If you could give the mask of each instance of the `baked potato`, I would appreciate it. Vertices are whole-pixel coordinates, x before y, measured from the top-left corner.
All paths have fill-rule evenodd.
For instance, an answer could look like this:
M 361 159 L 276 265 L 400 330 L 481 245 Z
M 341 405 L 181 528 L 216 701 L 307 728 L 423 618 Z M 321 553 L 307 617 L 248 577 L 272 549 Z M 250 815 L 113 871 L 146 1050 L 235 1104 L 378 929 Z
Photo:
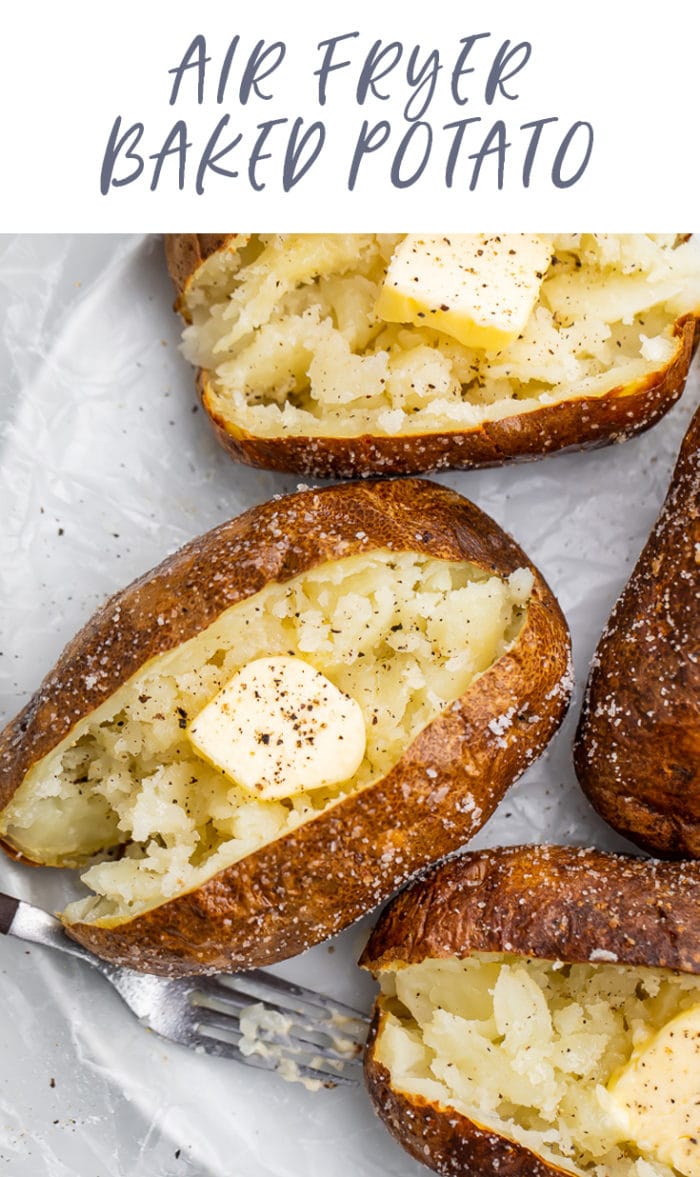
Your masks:
M 0 836 L 10 852 L 36 863 L 79 868 L 91 896 L 71 904 L 62 915 L 70 935 L 107 959 L 142 970 L 171 974 L 243 969 L 283 959 L 331 935 L 386 897 L 413 873 L 463 844 L 483 825 L 510 783 L 540 753 L 564 715 L 571 686 L 567 627 L 552 593 L 517 545 L 490 519 L 457 494 L 425 481 L 347 484 L 302 492 L 261 505 L 191 543 L 105 604 L 65 651 L 34 697 L 0 737 Z
M 533 1177 L 565 1173 L 618 1177 L 696 1177 L 700 1170 L 700 864 L 659 862 L 570 847 L 523 846 L 466 854 L 439 867 L 400 894 L 383 913 L 360 961 L 381 981 L 366 1053 L 365 1076 L 375 1110 L 399 1142 L 417 1159 L 442 1174 L 521 1174 Z
M 575 766 L 580 783 L 594 806 L 611 825 L 641 846 L 665 855 L 700 856 L 700 408 L 687 431 L 661 514 L 605 629 L 593 659 L 575 745 Z
M 199 394 L 220 441 L 233 457 L 252 465 L 324 476 L 351 476 L 485 466 L 624 439 L 656 423 L 682 392 L 697 337 L 700 312 L 700 240 L 669 235 L 468 235 L 431 238 L 395 235 L 185 235 L 166 237 L 167 262 L 177 290 L 177 306 L 186 321 L 183 352 L 198 367 Z

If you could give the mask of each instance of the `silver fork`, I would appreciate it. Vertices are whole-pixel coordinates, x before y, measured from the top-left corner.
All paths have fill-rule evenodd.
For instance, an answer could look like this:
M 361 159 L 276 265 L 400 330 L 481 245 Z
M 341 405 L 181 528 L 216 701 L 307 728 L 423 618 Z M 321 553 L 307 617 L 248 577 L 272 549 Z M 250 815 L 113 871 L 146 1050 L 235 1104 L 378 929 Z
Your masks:
M 212 1054 L 281 1074 L 284 1078 L 301 1081 L 309 1088 L 359 1083 L 359 1063 L 369 1021 L 366 1015 L 340 1002 L 260 970 L 238 974 L 170 979 L 111 965 L 69 938 L 58 920 L 34 905 L 0 893 L 0 932 L 63 951 L 90 964 L 108 980 L 143 1024 L 157 1034 L 202 1053 Z

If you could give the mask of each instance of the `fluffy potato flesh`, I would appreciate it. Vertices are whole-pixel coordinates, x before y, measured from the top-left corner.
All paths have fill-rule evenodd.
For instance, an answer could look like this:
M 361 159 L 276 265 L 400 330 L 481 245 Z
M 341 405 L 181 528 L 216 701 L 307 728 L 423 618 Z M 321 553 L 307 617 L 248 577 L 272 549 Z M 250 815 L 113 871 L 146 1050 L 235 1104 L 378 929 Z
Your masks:
M 475 954 L 465 959 L 431 959 L 381 974 L 385 1018 L 375 1045 L 375 1059 L 390 1072 L 392 1088 L 459 1112 L 481 1126 L 522 1144 L 552 1164 L 572 1173 L 611 1177 L 670 1177 L 676 1171 L 631 1145 L 612 1110 L 608 1087 L 640 1047 L 675 1016 L 700 1004 L 700 977 L 659 969 L 605 963 L 565 964 L 501 954 Z
M 391 435 L 462 430 L 574 398 L 601 396 L 615 388 L 637 384 L 672 361 L 681 344 L 672 334 L 675 319 L 700 307 L 700 242 L 694 238 L 682 243 L 671 235 L 543 235 L 553 258 L 543 277 L 539 297 L 519 337 L 497 352 L 464 346 L 447 333 L 415 325 L 384 321 L 375 310 L 389 264 L 401 237 L 377 235 L 238 236 L 228 248 L 212 255 L 200 268 L 185 294 L 184 308 L 192 321 L 184 334 L 184 350 L 190 361 L 210 372 L 211 410 L 229 424 L 261 437 Z
M 505 651 L 521 628 L 534 579 L 524 568 L 502 580 L 464 562 L 451 562 L 413 553 L 380 550 L 321 565 L 283 584 L 273 583 L 229 609 L 197 636 L 150 661 L 106 701 L 74 727 L 68 737 L 30 771 L 2 816 L 2 834 L 28 858 L 52 865 L 89 866 L 81 877 L 94 896 L 69 906 L 67 920 L 117 922 L 195 888 L 212 875 L 323 812 L 344 797 L 381 779 L 398 761 L 410 741 Z M 351 779 L 279 800 L 260 800 L 198 755 L 187 736 L 187 726 L 243 665 L 268 654 L 302 657 L 361 707 L 367 733 L 365 756 Z

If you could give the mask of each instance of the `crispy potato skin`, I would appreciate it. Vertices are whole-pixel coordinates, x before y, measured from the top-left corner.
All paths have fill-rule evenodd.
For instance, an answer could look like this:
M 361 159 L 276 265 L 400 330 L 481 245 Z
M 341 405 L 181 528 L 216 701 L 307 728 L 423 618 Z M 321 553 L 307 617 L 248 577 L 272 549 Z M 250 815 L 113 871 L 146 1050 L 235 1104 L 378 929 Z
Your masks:
M 463 957 L 475 952 L 501 952 L 567 962 L 588 962 L 602 951 L 620 963 L 700 973 L 700 864 L 693 862 L 674 863 L 617 855 L 593 849 L 547 845 L 489 849 L 465 854 L 438 867 L 399 894 L 383 912 L 360 959 L 360 965 L 374 972 L 398 963 L 417 963 L 426 958 Z
M 662 862 L 614 855 L 594 850 L 554 846 L 525 846 L 468 853 L 439 867 L 401 893 L 383 912 L 359 963 L 374 972 L 431 957 L 465 957 L 474 952 L 498 952 L 571 962 L 588 961 L 602 951 L 621 963 L 700 973 L 700 864 Z M 549 1163 L 525 1147 L 451 1109 L 392 1087 L 390 1073 L 375 1057 L 375 1044 L 386 1011 L 381 996 L 376 1006 L 365 1056 L 365 1078 L 375 1110 L 401 1145 L 417 1159 L 442 1174 L 486 1175 L 496 1172 L 517 1177 L 571 1172 Z
M 530 460 L 555 452 L 593 448 L 627 439 L 653 426 L 670 408 L 683 391 L 694 349 L 700 336 L 700 321 L 691 315 L 678 319 L 673 330 L 681 342 L 675 358 L 652 374 L 630 386 L 616 387 L 603 396 L 568 400 L 464 430 L 409 435 L 341 437 L 294 436 L 260 437 L 224 420 L 214 405 L 209 371 L 197 372 L 198 393 L 219 442 L 233 458 L 251 466 L 322 477 L 350 478 L 375 474 L 415 474 L 451 468 L 462 469 L 496 466 L 512 460 Z M 218 248 L 225 248 L 235 235 L 206 237 L 192 234 L 166 237 L 166 259 L 178 296 L 176 307 L 187 320 L 183 299 L 199 265 Z
M 611 825 L 641 846 L 663 854 L 700 857 L 700 535 L 700 413 L 698 409 L 685 436 L 664 506 L 630 579 L 614 609 L 594 657 L 575 745 L 575 766 L 580 783 L 594 806 Z
M 416 871 L 462 845 L 485 822 L 509 785 L 542 750 L 564 715 L 570 690 L 568 629 L 556 601 L 535 569 L 535 584 L 527 616 L 517 641 L 462 697 L 420 732 L 387 777 L 227 869 L 197 889 L 118 926 L 71 925 L 70 934 L 105 958 L 149 971 L 176 974 L 251 968 L 286 958 L 334 933 L 385 898 Z M 530 564 L 523 552 L 493 521 L 456 493 L 421 479 L 339 485 L 292 495 L 256 508 L 194 541 L 108 602 L 69 645 L 32 700 L 0 736 L 0 807 L 5 807 L 29 769 L 67 735 L 74 723 L 104 701 L 146 661 L 195 635 L 229 606 L 257 592 L 271 581 L 283 582 L 319 564 L 377 548 L 425 553 L 438 558 L 469 561 L 501 577 Z M 487 725 L 506 712 L 512 716 L 512 725 L 496 737 Z
M 166 234 L 164 240 L 167 266 L 176 291 L 175 309 L 187 317 L 183 301 L 190 283 L 199 267 L 217 250 L 226 246 L 236 235 L 232 234 Z

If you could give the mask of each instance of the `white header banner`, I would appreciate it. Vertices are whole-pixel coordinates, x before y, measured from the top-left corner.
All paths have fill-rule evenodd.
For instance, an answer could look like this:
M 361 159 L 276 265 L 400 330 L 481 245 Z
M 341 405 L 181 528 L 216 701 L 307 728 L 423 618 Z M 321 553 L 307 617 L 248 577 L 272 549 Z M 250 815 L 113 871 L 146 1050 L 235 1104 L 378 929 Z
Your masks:
M 234 225 L 239 231 L 543 230 L 671 231 L 700 229 L 697 146 L 691 112 L 698 106 L 698 0 L 679 0 L 665 12 L 628 0 L 594 0 L 575 8 L 557 1 L 446 4 L 359 0 L 346 7 L 307 0 L 303 3 L 123 0 L 117 5 L 85 0 L 25 0 L 6 21 L 2 76 L 4 184 L 0 228 L 7 231 L 214 231 Z

